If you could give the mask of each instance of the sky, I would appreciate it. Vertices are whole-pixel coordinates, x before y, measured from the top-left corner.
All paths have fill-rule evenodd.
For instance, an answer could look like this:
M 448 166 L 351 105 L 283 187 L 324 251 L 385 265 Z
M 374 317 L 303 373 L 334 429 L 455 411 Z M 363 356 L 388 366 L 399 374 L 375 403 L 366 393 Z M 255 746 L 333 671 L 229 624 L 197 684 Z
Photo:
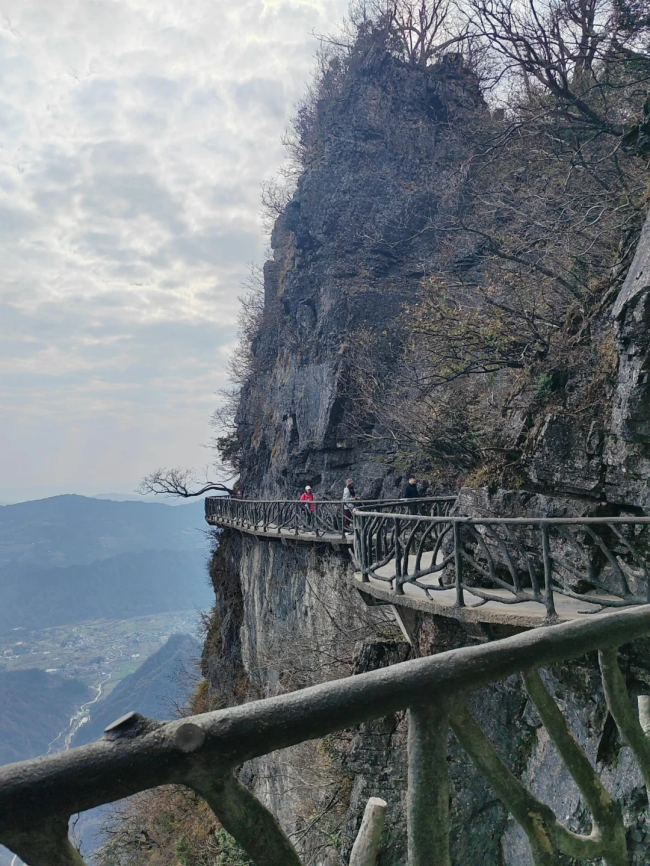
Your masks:
M 275 176 L 285 157 L 281 141 L 295 106 L 312 78 L 317 33 L 332 32 L 348 6 L 345 0 L 0 0 L 0 502 L 64 492 L 131 492 L 142 477 L 160 466 L 202 467 L 210 462 L 208 422 L 227 379 L 226 362 L 236 340 L 237 299 L 250 262 L 263 262 L 268 243 L 260 215 L 261 183 Z

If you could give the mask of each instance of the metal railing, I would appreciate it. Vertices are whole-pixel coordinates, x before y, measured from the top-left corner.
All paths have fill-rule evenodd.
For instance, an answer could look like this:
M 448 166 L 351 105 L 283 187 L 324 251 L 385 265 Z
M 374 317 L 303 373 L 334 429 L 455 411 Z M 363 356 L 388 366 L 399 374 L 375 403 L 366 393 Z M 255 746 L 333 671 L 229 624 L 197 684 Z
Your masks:
M 537 672 L 540 667 L 568 661 L 598 649 L 607 707 L 641 769 L 646 785 L 650 785 L 650 727 L 646 711 L 642 726 L 632 705 L 617 660 L 617 647 L 650 634 L 649 607 L 613 612 L 600 617 L 529 632 L 483 645 L 453 650 L 275 697 L 163 724 L 131 713 L 107 727 L 104 740 L 66 752 L 0 768 L 0 841 L 30 866 L 84 866 L 81 856 L 68 839 L 68 822 L 71 815 L 165 784 L 183 785 L 199 794 L 258 866 L 300 866 L 300 857 L 275 818 L 237 778 L 234 770 L 249 759 L 409 709 L 407 828 L 410 866 L 450 866 L 447 740 L 449 728 L 527 834 L 536 866 L 554 866 L 562 855 L 581 860 L 598 860 L 617 866 L 628 862 L 622 807 L 606 791 Z M 522 671 L 526 688 L 548 733 L 592 812 L 593 831 L 582 836 L 561 824 L 548 805 L 540 802 L 508 769 L 466 706 L 465 694 Z
M 205 516 L 209 523 L 233 527 L 255 534 L 319 538 L 336 535 L 342 540 L 352 535 L 353 509 L 361 506 L 382 508 L 390 505 L 393 511 L 408 513 L 417 504 L 419 512 L 431 515 L 446 514 L 455 501 L 455 497 L 437 497 L 414 500 L 370 500 L 302 502 L 294 500 L 248 500 L 231 497 L 210 497 L 205 499 Z
M 371 506 L 354 511 L 354 555 L 363 582 L 380 582 L 392 594 L 402 597 L 410 586 L 418 588 L 427 599 L 435 601 L 438 594 L 455 590 L 455 607 L 479 607 L 491 602 L 507 605 L 536 602 L 545 605 L 547 622 L 556 621 L 556 598 L 560 596 L 586 603 L 590 613 L 609 608 L 647 604 L 650 600 L 650 517 L 617 517 L 542 519 L 471 518 L 459 516 L 433 516 Z

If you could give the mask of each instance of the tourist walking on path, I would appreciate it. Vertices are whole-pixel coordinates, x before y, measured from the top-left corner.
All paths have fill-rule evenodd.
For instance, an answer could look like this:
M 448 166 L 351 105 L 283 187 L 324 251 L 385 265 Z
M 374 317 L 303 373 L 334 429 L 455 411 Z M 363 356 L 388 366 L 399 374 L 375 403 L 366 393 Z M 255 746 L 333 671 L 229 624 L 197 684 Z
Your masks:
M 346 482 L 343 493 L 343 502 L 348 503 L 357 499 L 358 498 L 354 487 L 354 480 L 350 477 Z M 344 504 L 343 510 L 344 520 L 344 527 L 346 531 L 349 529 L 352 523 L 352 511 L 350 507 Z
M 421 497 L 415 476 L 410 475 L 403 491 L 402 498 L 407 499 L 417 499 Z M 415 516 L 418 512 L 418 506 L 414 501 L 409 504 L 409 513 Z
M 315 512 L 315 507 L 314 503 L 315 499 L 311 486 L 307 485 L 304 490 L 300 498 L 300 502 L 304 503 L 303 508 L 307 519 L 307 523 L 311 526 L 312 524 L 313 516 Z

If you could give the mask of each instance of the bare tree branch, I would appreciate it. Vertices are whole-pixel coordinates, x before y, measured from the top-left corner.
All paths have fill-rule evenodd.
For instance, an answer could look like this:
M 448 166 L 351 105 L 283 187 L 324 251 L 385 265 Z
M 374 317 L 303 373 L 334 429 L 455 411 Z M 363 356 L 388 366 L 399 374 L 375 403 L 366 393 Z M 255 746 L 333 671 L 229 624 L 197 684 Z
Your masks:
M 180 468 L 160 468 L 144 478 L 137 491 L 143 495 L 166 495 L 181 498 L 189 498 L 201 496 L 210 491 L 232 494 L 233 490 L 221 482 L 207 482 L 197 488 L 199 483 L 193 470 Z

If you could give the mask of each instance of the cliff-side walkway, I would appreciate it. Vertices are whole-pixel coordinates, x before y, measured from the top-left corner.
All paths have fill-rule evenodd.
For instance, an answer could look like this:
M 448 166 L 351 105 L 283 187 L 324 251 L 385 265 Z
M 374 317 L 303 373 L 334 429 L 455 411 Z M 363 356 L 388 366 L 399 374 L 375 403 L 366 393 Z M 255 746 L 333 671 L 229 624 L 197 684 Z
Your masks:
M 206 501 L 206 519 L 213 525 L 229 526 L 262 538 L 278 538 L 296 543 L 326 543 L 348 546 L 356 569 L 351 580 L 368 603 L 396 605 L 469 621 L 531 627 L 592 616 L 607 610 L 650 603 L 650 517 L 551 518 L 474 518 L 453 514 L 455 497 L 435 497 L 416 500 L 360 502 L 351 503 L 315 502 L 313 510 L 301 502 L 242 500 L 215 497 Z
M 403 501 L 371 500 L 302 502 L 293 500 L 248 500 L 222 496 L 205 498 L 205 518 L 210 525 L 234 528 L 244 533 L 270 539 L 281 539 L 300 544 L 329 543 L 338 546 L 352 547 L 354 538 L 353 526 L 354 522 L 353 511 L 361 507 L 383 507 L 390 503 L 397 511 L 404 506 Z M 455 502 L 456 497 L 430 497 L 416 500 L 419 512 L 432 516 L 439 516 L 448 512 Z

